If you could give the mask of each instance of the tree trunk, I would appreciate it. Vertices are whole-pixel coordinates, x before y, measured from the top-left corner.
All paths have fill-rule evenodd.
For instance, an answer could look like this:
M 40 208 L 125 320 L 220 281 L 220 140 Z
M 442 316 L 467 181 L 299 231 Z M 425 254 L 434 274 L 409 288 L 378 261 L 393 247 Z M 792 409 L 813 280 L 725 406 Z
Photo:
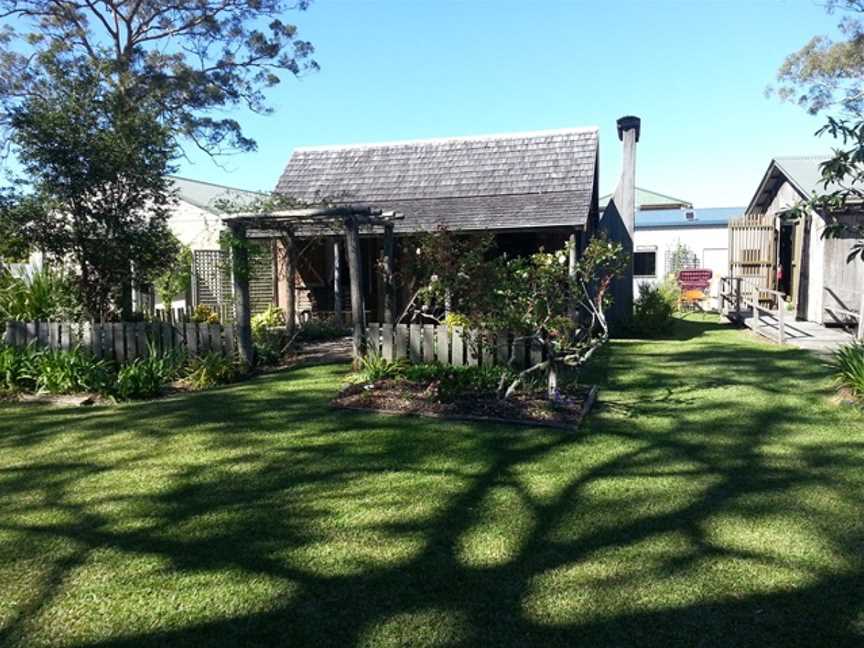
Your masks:
M 393 234 L 394 226 L 391 224 L 386 224 L 384 230 L 383 260 L 384 298 L 384 324 L 394 324 L 395 297 L 394 282 L 394 238 Z
M 285 267 L 284 269 L 287 287 L 286 292 L 285 317 L 285 323 L 286 333 L 289 338 L 294 332 L 296 321 L 296 284 L 297 262 L 297 248 L 293 235 L 285 233 L 282 238 L 283 251 L 285 259 Z
M 235 326 L 238 344 L 239 360 L 244 369 L 248 371 L 254 364 L 254 351 L 251 334 L 251 317 L 249 283 L 249 267 L 246 232 L 245 226 L 239 225 L 232 225 L 231 229 L 233 236 L 237 239 L 232 246 L 232 278 L 234 293 L 236 322 Z
M 553 359 L 550 363 L 547 379 L 547 398 L 551 401 L 558 401 L 560 397 L 558 386 L 557 366 Z
M 345 219 L 346 251 L 348 260 L 352 315 L 353 323 L 352 347 L 354 361 L 357 362 L 364 352 L 364 338 L 363 333 L 365 327 L 361 269 L 360 244 L 358 227 L 356 219 L 352 216 Z
M 333 287 L 334 293 L 334 321 L 337 327 L 341 328 L 343 324 L 342 311 L 343 305 L 341 285 L 341 247 L 338 239 L 333 243 L 334 265 Z

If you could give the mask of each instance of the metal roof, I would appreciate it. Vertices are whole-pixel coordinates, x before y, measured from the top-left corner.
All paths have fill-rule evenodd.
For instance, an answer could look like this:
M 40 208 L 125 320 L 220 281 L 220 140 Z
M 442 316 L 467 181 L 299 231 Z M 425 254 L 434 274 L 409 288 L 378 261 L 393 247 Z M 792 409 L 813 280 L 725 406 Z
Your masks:
M 673 209 L 677 207 L 692 207 L 692 202 L 657 192 L 638 187 L 636 187 L 636 205 L 637 209 L 662 209 L 664 208 Z M 599 204 L 605 208 L 614 194 L 608 194 L 599 198 Z
M 729 219 L 742 215 L 745 210 L 744 206 L 727 208 L 670 209 L 664 210 L 653 210 L 637 211 L 635 225 L 636 229 L 657 228 L 727 227 Z M 687 216 L 692 213 L 692 218 Z
M 809 198 L 815 193 L 820 194 L 838 190 L 840 186 L 832 183 L 826 187 L 822 180 L 821 164 L 833 157 L 829 154 L 818 155 L 777 157 L 772 159 L 747 209 L 748 213 L 755 210 L 763 210 L 770 204 L 778 190 L 784 181 L 788 181 L 803 199 Z
M 216 206 L 217 201 L 230 201 L 242 204 L 246 201 L 250 201 L 267 195 L 262 193 L 176 176 L 168 176 L 177 192 L 178 197 L 183 201 L 216 214 L 222 213 Z
M 276 187 L 277 192 L 309 203 L 325 200 L 337 203 L 363 204 L 404 214 L 404 220 L 395 225 L 396 232 L 429 230 L 441 224 L 454 230 L 503 229 L 552 226 L 584 226 L 594 205 L 598 128 L 585 128 L 358 145 L 303 148 L 294 151 Z

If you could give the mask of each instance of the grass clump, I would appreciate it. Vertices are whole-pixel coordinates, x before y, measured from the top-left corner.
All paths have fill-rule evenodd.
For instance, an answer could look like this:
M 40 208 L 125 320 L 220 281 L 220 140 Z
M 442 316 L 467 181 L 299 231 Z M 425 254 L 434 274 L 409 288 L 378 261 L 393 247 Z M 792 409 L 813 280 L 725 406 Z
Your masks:
M 846 388 L 859 399 L 864 398 L 864 342 L 856 341 L 842 347 L 833 353 L 832 363 L 838 384 Z
M 215 352 L 210 352 L 203 355 L 194 357 L 190 361 L 184 381 L 194 390 L 204 390 L 220 384 L 225 384 L 235 381 L 239 375 L 237 367 L 233 360 Z

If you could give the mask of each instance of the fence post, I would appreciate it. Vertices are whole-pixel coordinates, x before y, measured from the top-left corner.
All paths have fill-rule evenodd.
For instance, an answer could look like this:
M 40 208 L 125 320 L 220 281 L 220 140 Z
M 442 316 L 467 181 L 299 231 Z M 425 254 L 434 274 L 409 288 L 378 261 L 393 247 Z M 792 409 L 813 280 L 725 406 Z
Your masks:
M 759 308 L 758 299 L 758 292 L 754 292 L 753 303 L 752 301 L 753 319 L 753 332 L 758 333 L 761 326 L 760 314 L 758 308 Z
M 857 339 L 859 341 L 864 341 L 864 294 L 862 294 L 861 303 L 859 310 L 858 318 Z
M 778 298 L 778 338 L 779 344 L 783 345 L 785 337 L 784 324 L 784 302 Z
M 448 326 L 445 324 L 436 326 L 437 347 L 436 352 L 436 360 L 440 363 L 446 365 L 449 363 L 449 353 L 450 349 L 449 330 Z
M 742 281 L 742 278 L 736 276 L 735 281 L 736 285 L 734 291 L 735 289 L 735 309 L 736 315 L 740 316 L 741 308 Z

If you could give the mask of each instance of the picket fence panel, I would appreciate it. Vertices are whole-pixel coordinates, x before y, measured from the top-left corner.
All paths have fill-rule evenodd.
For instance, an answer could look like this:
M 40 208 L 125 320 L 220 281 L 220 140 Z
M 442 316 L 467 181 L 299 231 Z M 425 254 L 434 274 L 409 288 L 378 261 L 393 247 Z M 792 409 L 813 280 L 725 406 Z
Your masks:
M 543 352 L 539 344 L 526 345 L 524 339 L 515 339 L 512 334 L 473 331 L 454 326 L 426 324 L 405 324 L 391 325 L 372 322 L 360 331 L 366 341 L 366 353 L 378 355 L 390 360 L 406 358 L 413 363 L 437 363 L 455 366 L 502 366 L 507 364 L 513 351 L 515 368 L 525 368 L 543 360 Z
M 6 321 L 2 340 L 9 346 L 22 347 L 30 344 L 51 349 L 68 350 L 79 346 L 90 350 L 96 357 L 121 363 L 147 357 L 151 346 L 160 352 L 175 349 L 184 349 L 191 355 L 198 355 L 211 351 L 230 357 L 234 355 L 236 347 L 235 327 L 231 325 L 184 323 L 173 324 L 165 321 L 100 323 L 82 322 L 30 322 Z

